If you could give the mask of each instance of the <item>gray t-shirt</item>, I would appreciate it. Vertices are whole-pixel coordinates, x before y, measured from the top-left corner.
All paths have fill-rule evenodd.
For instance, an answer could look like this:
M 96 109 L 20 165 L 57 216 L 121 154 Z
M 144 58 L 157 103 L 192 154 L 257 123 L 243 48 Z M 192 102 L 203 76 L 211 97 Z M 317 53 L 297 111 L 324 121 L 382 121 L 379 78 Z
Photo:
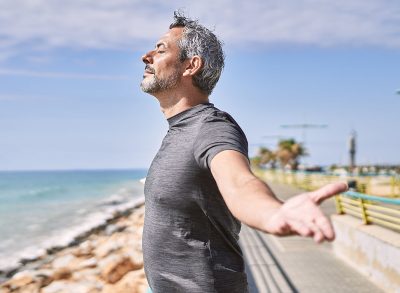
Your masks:
M 238 241 L 241 224 L 228 210 L 209 168 L 211 161 L 216 154 L 224 150 L 235 150 L 248 156 L 248 144 L 244 133 L 230 115 L 215 108 L 212 104 L 208 103 L 195 106 L 168 119 L 169 129 L 156 156 L 151 165 L 145 182 L 145 204 L 146 208 L 143 238 L 143 247 L 145 270 L 151 289 L 156 293 L 181 292 L 199 293 L 218 292 L 247 292 L 247 282 L 242 254 Z

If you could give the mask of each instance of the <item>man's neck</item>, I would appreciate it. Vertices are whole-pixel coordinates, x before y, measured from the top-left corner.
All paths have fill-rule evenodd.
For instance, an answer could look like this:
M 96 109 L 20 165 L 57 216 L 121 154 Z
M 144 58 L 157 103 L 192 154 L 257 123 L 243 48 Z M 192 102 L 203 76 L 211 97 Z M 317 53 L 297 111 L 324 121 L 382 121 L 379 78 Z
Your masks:
M 195 93 L 191 95 L 176 95 L 172 96 L 156 97 L 160 103 L 161 110 L 166 118 L 167 119 L 195 106 L 200 104 L 209 102 L 207 95 Z

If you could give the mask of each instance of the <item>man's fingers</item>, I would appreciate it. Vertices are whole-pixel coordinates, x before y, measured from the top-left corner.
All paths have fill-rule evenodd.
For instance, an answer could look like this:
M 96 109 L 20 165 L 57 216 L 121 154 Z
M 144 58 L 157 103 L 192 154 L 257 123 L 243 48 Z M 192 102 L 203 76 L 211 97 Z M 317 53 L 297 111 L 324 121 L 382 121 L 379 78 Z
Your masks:
M 314 238 L 316 242 L 321 242 L 323 240 L 333 241 L 331 240 L 335 239 L 335 231 L 332 226 L 331 222 L 324 216 L 323 217 L 319 217 L 314 220 L 315 225 L 321 233 L 322 240 L 318 241 Z
M 323 238 L 329 241 L 330 241 L 334 240 L 335 236 L 334 230 L 332 225 L 330 221 L 324 216 L 318 218 L 314 221 L 316 226 L 318 226 L 319 229 L 323 235 Z
M 348 190 L 348 186 L 347 183 L 343 182 L 335 182 L 337 183 L 332 183 L 325 186 L 319 189 L 309 193 L 309 195 L 311 198 L 315 203 L 319 204 L 326 199 L 327 199 L 337 194 L 344 192 Z
M 313 221 L 307 222 L 292 222 L 290 225 L 292 232 L 301 236 L 305 237 L 309 237 L 313 238 L 316 243 L 320 243 L 326 240 L 331 242 L 335 236 L 333 228 L 329 221 L 325 218 L 319 218 Z
M 314 235 L 313 231 L 305 223 L 299 222 L 294 222 L 290 225 L 293 233 L 300 235 L 304 237 L 310 237 Z

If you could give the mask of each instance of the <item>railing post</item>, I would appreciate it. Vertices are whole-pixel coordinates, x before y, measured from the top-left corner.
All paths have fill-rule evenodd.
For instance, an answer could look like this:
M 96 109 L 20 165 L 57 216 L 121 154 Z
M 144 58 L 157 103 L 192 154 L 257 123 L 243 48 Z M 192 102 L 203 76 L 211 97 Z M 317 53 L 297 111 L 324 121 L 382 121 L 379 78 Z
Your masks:
M 364 200 L 361 198 L 358 200 L 360 201 L 360 205 L 362 216 L 363 223 L 367 225 L 368 223 L 367 215 L 366 212 L 366 208 L 364 204 Z
M 344 211 L 341 204 L 341 195 L 337 195 L 336 197 L 335 195 L 335 200 L 336 210 L 338 214 L 344 214 Z
M 365 192 L 366 194 L 370 194 L 371 192 L 371 184 L 372 178 L 371 176 L 367 176 L 367 179 Z
M 391 190 L 391 195 L 393 198 L 396 194 L 395 193 L 395 185 L 396 183 L 395 176 L 391 176 L 390 180 Z

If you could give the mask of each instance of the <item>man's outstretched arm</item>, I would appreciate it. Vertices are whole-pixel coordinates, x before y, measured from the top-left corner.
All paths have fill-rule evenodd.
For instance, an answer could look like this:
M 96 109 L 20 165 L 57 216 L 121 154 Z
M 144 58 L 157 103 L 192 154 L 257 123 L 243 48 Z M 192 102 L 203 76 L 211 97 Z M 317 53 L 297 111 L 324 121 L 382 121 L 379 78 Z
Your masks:
M 315 191 L 301 194 L 283 202 L 278 199 L 267 185 L 252 174 L 247 158 L 242 154 L 236 151 L 229 150 L 218 153 L 212 160 L 210 168 L 223 197 L 229 209 L 236 218 L 247 225 L 265 232 L 277 235 L 285 235 L 296 234 L 307 237 L 313 237 L 316 242 L 321 242 L 325 240 L 332 241 L 335 236 L 333 228 L 329 219 L 324 215 L 319 207 L 320 203 L 336 194 L 346 191 L 348 187 L 346 183 L 341 182 L 329 184 Z

